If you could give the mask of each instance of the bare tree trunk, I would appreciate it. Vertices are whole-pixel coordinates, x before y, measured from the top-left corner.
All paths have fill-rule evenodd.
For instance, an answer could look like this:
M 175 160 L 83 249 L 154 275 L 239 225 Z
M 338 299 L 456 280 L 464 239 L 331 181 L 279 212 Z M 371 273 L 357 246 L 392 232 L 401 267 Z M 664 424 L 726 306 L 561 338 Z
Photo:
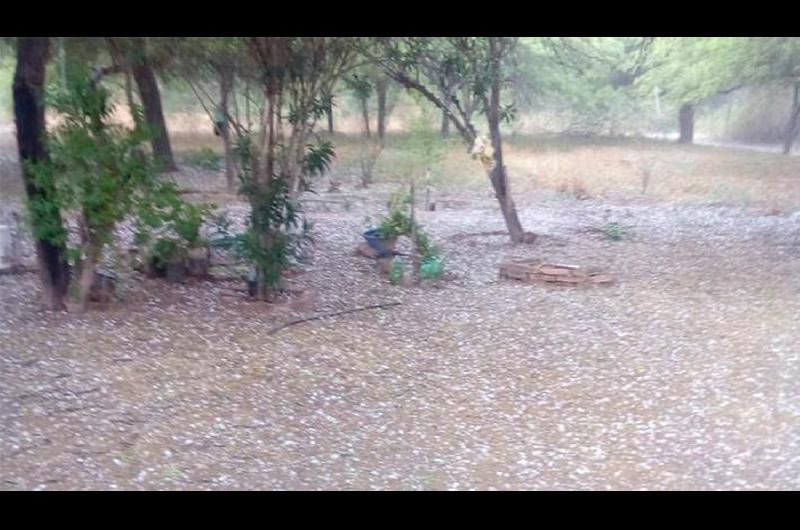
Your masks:
M 156 79 L 147 57 L 145 43 L 142 37 L 131 38 L 130 62 L 133 75 L 139 91 L 147 123 L 152 130 L 153 136 L 151 140 L 154 155 L 161 163 L 164 171 L 176 171 L 177 167 L 173 155 L 162 109 L 160 93 Z
M 681 105 L 679 112 L 679 118 L 680 132 L 679 143 L 686 144 L 692 144 L 694 135 L 694 106 L 689 103 Z
M 100 252 L 90 249 L 86 258 L 82 260 L 80 267 L 80 276 L 78 282 L 78 289 L 75 294 L 75 301 L 76 305 L 74 309 L 78 312 L 82 313 L 86 311 L 88 307 L 88 303 L 94 281 L 96 268 Z
M 441 128 L 440 133 L 442 138 L 448 138 L 450 134 L 450 122 L 449 118 L 446 113 L 442 112 L 442 117 Z
M 224 67 L 220 74 L 220 109 L 222 116 L 223 122 L 220 133 L 223 141 L 225 157 L 225 171 L 227 187 L 228 191 L 235 191 L 236 165 L 235 155 L 232 143 L 229 113 L 229 97 L 233 89 L 234 78 L 233 77 L 233 71 Z
M 46 132 L 45 111 L 43 99 L 46 67 L 49 49 L 49 37 L 19 37 L 17 43 L 17 62 L 13 85 L 13 97 L 19 157 L 28 200 L 42 200 L 50 206 L 46 209 L 36 208 L 29 211 L 34 226 L 48 225 L 54 232 L 66 235 L 59 207 L 53 201 L 54 186 L 44 186 L 36 182 L 26 162 L 41 162 L 49 159 L 44 142 Z M 39 274 L 43 285 L 43 305 L 50 310 L 62 310 L 69 283 L 69 266 L 66 259 L 66 249 L 63 243 L 56 244 L 45 238 L 36 238 L 36 249 Z
M 367 138 L 371 138 L 370 124 L 368 106 L 368 102 L 367 98 L 361 98 L 362 115 L 364 124 L 364 133 Z
M 511 239 L 514 244 L 524 242 L 524 232 L 509 190 L 508 180 L 502 154 L 502 141 L 500 129 L 500 92 L 501 88 L 500 67 L 500 59 L 495 37 L 489 37 L 492 81 L 487 110 L 487 118 L 493 151 L 494 165 L 489 175 L 499 203 Z
M 786 129 L 784 139 L 783 154 L 790 154 L 796 137 L 800 129 L 800 82 L 796 82 L 794 88 L 794 93 L 792 109 L 792 113 Z
M 382 77 L 376 82 L 377 103 L 378 137 L 382 142 L 385 136 L 387 112 L 386 104 L 386 100 L 388 84 L 388 78 Z

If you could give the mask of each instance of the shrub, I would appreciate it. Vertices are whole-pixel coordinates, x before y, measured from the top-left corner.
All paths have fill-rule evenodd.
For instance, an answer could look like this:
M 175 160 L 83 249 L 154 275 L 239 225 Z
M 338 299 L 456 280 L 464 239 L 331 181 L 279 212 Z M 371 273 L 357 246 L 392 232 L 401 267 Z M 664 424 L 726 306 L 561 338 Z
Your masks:
M 610 222 L 605 225 L 603 229 L 604 234 L 609 238 L 616 241 L 621 240 L 623 236 L 624 232 L 621 226 L 616 222 Z

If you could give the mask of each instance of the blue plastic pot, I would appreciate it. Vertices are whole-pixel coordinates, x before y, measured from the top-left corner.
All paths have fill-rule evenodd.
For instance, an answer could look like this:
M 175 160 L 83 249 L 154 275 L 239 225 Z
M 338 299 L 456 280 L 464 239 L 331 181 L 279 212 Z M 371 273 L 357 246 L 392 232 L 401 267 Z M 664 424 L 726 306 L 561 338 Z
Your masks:
M 368 230 L 363 233 L 363 236 L 371 248 L 376 251 L 379 257 L 385 257 L 393 254 L 394 248 L 394 240 L 387 239 L 382 236 L 379 229 L 374 228 Z

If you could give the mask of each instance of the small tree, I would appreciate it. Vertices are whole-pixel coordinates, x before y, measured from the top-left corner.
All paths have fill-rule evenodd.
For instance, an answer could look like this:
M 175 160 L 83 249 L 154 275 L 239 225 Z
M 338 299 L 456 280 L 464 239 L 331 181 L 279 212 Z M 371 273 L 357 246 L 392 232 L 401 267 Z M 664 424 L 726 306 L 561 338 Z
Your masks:
M 286 37 L 257 37 L 247 40 L 250 61 L 259 76 L 264 103 L 257 130 L 241 123 L 235 124 L 240 156 L 241 191 L 249 200 L 251 207 L 250 223 L 246 238 L 247 248 L 256 269 L 255 294 L 258 299 L 267 300 L 272 298 L 280 276 L 277 272 L 286 266 L 292 243 L 290 231 L 302 225 L 304 229 L 308 227 L 299 216 L 296 200 L 307 177 L 324 172 L 334 154 L 330 142 L 320 142 L 316 146 L 308 142 L 316 121 L 326 113 L 326 97 L 351 63 L 353 53 L 349 40 L 340 38 Z
M 52 160 L 31 163 L 37 186 L 54 190 L 53 196 L 30 198 L 30 206 L 33 212 L 57 208 L 66 214 L 77 218 L 79 237 L 78 243 L 67 251 L 77 273 L 73 277 L 70 290 L 78 311 L 85 310 L 97 267 L 105 248 L 112 240 L 117 223 L 133 211 L 139 201 L 153 186 L 153 168 L 141 149 L 148 137 L 143 126 L 143 114 L 134 108 L 137 127 L 132 131 L 108 123 L 108 119 L 113 111 L 108 92 L 94 83 L 85 72 L 69 75 L 66 90 L 55 93 L 51 99 L 52 107 L 63 117 L 63 122 L 48 139 Z M 47 239 L 56 244 L 69 244 L 64 231 L 46 222 L 37 221 L 41 216 L 34 216 L 33 230 L 37 237 Z

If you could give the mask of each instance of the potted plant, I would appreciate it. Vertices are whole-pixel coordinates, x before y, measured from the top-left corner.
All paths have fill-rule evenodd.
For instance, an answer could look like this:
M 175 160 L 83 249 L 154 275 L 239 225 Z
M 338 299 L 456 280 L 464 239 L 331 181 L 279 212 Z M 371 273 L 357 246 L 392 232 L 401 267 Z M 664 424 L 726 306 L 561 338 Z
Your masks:
M 193 276 L 207 276 L 210 268 L 210 254 L 207 241 L 200 237 L 200 230 L 204 217 L 208 212 L 209 207 L 192 203 L 185 203 L 174 219 L 174 230 L 186 246 L 186 265 L 188 273 Z
M 186 250 L 174 239 L 164 237 L 156 240 L 152 247 L 149 261 L 151 265 L 151 274 L 157 276 L 165 276 L 169 282 L 175 283 L 179 283 L 183 281 L 186 275 Z
M 411 219 L 401 208 L 394 207 L 388 216 L 384 217 L 377 228 L 373 228 L 365 231 L 363 235 L 368 244 L 378 253 L 379 257 L 385 257 L 393 254 L 398 237 L 411 234 Z

